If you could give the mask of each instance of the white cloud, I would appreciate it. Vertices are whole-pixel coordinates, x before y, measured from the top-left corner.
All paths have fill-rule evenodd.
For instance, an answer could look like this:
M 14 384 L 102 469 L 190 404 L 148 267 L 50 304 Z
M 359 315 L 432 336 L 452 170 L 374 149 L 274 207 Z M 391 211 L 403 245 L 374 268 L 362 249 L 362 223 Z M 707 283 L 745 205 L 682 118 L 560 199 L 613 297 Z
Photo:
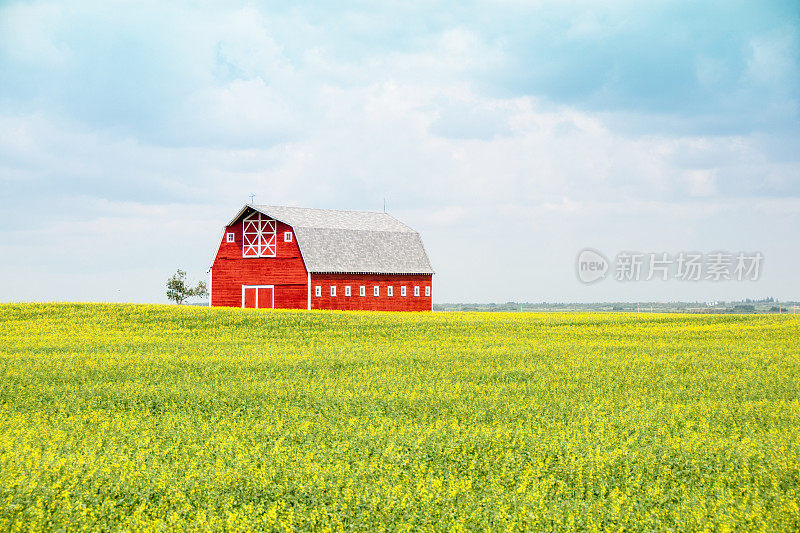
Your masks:
M 63 10 L 60 5 L 45 3 L 12 4 L 3 8 L 0 14 L 0 50 L 4 51 L 10 59 L 23 63 L 41 65 L 47 68 L 63 68 L 67 66 L 72 56 L 70 49 L 65 43 L 58 42 L 56 30 L 62 18 Z
M 749 44 L 749 55 L 747 59 L 747 75 L 750 81 L 760 85 L 775 86 L 790 86 L 790 81 L 797 81 L 798 71 L 798 66 L 796 62 L 798 48 L 800 44 L 796 27 L 772 32 L 752 39 Z
M 169 141 L 207 146 L 266 147 L 286 141 L 299 133 L 299 121 L 282 94 L 270 87 L 260 78 L 246 80 L 235 80 L 223 86 L 203 88 L 188 96 L 181 107 L 172 117 L 166 127 L 169 137 Z
M 683 172 L 687 181 L 689 195 L 695 197 L 704 197 L 713 196 L 717 191 L 716 183 L 717 173 L 717 169 L 696 169 Z

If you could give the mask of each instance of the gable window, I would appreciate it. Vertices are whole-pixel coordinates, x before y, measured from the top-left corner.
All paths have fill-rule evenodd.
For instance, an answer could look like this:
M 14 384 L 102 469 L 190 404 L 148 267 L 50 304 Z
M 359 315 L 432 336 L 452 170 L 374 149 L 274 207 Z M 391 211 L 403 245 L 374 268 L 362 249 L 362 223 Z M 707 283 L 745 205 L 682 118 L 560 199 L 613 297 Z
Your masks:
M 407 296 L 407 293 L 406 286 L 401 286 L 401 296 L 403 297 Z
M 380 295 L 380 291 L 379 286 L 374 286 L 373 293 L 374 291 L 374 296 L 377 297 Z
M 315 296 L 317 297 L 321 297 L 321 286 L 315 286 Z
M 419 298 L 420 294 L 419 286 L 415 286 L 414 289 L 414 296 Z
M 430 297 L 431 295 L 431 288 L 430 286 L 426 286 L 425 289 L 425 295 L 426 297 Z
M 345 286 L 345 295 L 346 297 L 350 297 L 351 295 L 351 287 L 349 286 Z
M 246 217 L 243 222 L 243 257 L 275 257 L 276 247 L 276 221 L 259 212 L 256 212 Z
M 388 286 L 387 289 L 387 296 L 392 297 L 393 295 L 393 288 L 392 286 Z
M 231 232 L 227 232 L 226 237 L 226 241 L 227 243 L 231 243 L 235 242 L 235 233 Z
M 331 297 L 335 297 L 336 295 L 336 287 L 335 285 L 330 287 L 330 295 Z
M 365 290 L 365 286 L 360 286 L 359 289 L 359 296 L 364 297 L 366 293 Z
M 287 231 L 285 232 L 284 233 L 284 242 L 292 242 L 293 236 L 292 232 L 288 231 Z

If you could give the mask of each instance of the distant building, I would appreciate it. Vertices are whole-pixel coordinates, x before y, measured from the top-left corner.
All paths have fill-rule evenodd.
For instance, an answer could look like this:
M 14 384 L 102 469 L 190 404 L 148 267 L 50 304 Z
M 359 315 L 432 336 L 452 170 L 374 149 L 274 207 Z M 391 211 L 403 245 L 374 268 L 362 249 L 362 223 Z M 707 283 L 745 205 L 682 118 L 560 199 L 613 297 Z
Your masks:
M 313 209 L 248 204 L 227 224 L 209 273 L 210 305 L 217 306 L 265 308 L 412 311 L 432 311 L 432 268 L 418 233 L 387 213 Z

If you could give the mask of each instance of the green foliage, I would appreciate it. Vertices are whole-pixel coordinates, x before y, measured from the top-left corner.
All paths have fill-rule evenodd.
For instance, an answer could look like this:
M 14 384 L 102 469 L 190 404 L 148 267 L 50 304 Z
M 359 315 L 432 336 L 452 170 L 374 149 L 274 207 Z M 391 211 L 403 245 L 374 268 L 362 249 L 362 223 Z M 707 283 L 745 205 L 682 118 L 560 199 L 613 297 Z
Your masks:
M 194 297 L 208 297 L 208 291 L 205 282 L 200 281 L 194 288 L 186 284 L 186 272 L 179 269 L 166 283 L 167 289 L 167 298 L 172 301 L 181 304 L 189 298 Z
M 381 313 L 250 310 L 167 306 L 0 304 L 0 530 L 326 530 L 727 530 L 798 531 L 800 523 L 800 318 L 788 315 L 688 315 L 484 313 Z

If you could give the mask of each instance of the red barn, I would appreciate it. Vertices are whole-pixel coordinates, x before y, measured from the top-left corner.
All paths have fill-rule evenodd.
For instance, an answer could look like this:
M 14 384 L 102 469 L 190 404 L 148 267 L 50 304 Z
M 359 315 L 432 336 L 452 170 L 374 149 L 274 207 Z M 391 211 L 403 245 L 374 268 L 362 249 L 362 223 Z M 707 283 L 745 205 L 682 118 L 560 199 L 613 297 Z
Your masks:
M 414 311 L 432 311 L 432 268 L 418 233 L 387 213 L 312 209 L 276 206 L 245 205 L 226 227 L 210 270 L 210 302 L 212 306 L 266 308 Z

